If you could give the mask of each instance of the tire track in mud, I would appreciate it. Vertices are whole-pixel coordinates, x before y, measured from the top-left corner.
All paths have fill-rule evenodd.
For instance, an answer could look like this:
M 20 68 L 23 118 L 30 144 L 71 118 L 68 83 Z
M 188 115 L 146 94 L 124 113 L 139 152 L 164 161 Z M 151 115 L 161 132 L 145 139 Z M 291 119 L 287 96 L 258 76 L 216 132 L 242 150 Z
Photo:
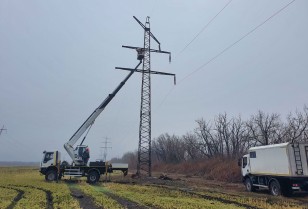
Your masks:
M 152 207 L 143 206 L 137 203 L 126 199 L 114 194 L 110 192 L 104 192 L 104 194 L 113 199 L 116 201 L 125 208 L 130 209 L 146 209 L 150 208 L 155 209 L 155 208 L 151 206 Z
M 308 209 L 308 192 L 303 192 L 299 193 L 296 193 L 289 197 L 283 197 L 286 198 L 286 201 L 291 200 L 289 201 L 294 201 L 296 202 L 291 202 L 291 204 L 299 204 L 297 205 L 304 207 L 302 208 Z M 264 195 L 260 197 L 266 198 L 265 203 L 272 205 L 277 204 L 281 204 L 281 200 L 271 195 L 268 194 L 270 194 L 268 190 L 258 190 L 252 194 L 259 195 Z M 225 192 L 209 190 L 207 190 L 208 193 L 215 194 L 219 194 L 226 195 L 232 197 L 236 197 L 240 198 L 244 196 L 247 197 L 254 198 L 256 197 L 250 196 L 245 196 L 245 194 L 232 194 Z
M 283 197 L 286 198 L 286 201 L 290 200 L 291 201 L 297 201 L 293 204 L 299 204 L 297 205 L 304 207 L 302 208 L 308 209 L 308 201 L 307 196 L 308 198 L 308 192 L 293 194 L 292 196 L 288 197 Z M 275 204 L 280 204 L 281 202 L 282 201 L 271 195 L 269 195 L 269 191 L 265 190 L 262 191 L 258 190 L 252 194 L 261 195 L 267 195 L 262 198 L 266 198 L 265 202 L 268 204 L 272 205 Z M 235 194 L 225 193 L 227 192 L 215 191 L 208 190 L 206 191 L 213 194 L 217 193 L 215 194 L 229 195 L 227 196 L 238 197 L 240 198 L 246 195 Z M 252 196 L 250 196 L 250 198 L 255 198 Z M 294 203 L 292 202 L 291 202 L 292 204 Z
M 53 203 L 52 192 L 49 190 L 38 187 L 27 185 L 14 185 L 10 184 L 7 186 L 19 187 L 30 188 L 39 190 L 44 192 L 46 197 L 46 202 L 47 204 L 46 209 L 53 209 L 54 207 L 53 208 Z
M 174 191 L 179 191 L 189 195 L 196 196 L 200 197 L 204 199 L 216 201 L 226 204 L 232 204 L 236 206 L 243 207 L 249 209 L 263 209 L 255 206 L 252 206 L 247 204 L 241 203 L 235 201 L 229 200 L 223 198 L 210 196 L 211 195 L 200 194 L 192 191 L 186 188 L 185 189 L 181 188 L 176 188 L 168 187 L 160 185 L 147 184 L 146 186 L 162 188 Z
M 99 206 L 95 204 L 93 198 L 91 196 L 87 195 L 78 188 L 76 187 L 78 186 L 71 183 L 67 183 L 68 188 L 70 189 L 71 195 L 72 196 L 78 201 L 81 208 L 101 209 L 105 208 L 100 206 Z
M 127 209 L 146 209 L 150 208 L 152 209 L 156 209 L 155 207 L 151 206 L 145 206 L 141 205 L 138 203 L 119 196 L 115 194 L 110 191 L 105 190 L 107 189 L 102 190 L 100 187 L 96 186 L 92 186 L 93 189 L 104 194 L 117 202 L 122 206 Z
M 2 188 L 4 188 L 14 190 L 18 192 L 18 193 L 14 198 L 10 205 L 9 206 L 8 205 L 6 209 L 13 209 L 19 200 L 22 199 L 23 195 L 24 195 L 24 191 L 19 189 L 13 188 L 12 187 L 0 186 Z

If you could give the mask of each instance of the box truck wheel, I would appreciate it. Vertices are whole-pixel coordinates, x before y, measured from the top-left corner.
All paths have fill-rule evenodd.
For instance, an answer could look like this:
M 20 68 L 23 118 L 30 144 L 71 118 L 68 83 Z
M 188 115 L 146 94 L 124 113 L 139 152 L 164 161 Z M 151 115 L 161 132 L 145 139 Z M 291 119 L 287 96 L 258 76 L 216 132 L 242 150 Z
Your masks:
M 248 176 L 245 180 L 245 186 L 247 191 L 250 192 L 254 192 L 256 188 L 254 187 L 250 178 Z
M 279 182 L 275 179 L 274 179 L 270 182 L 270 186 L 269 188 L 272 195 L 277 196 L 281 195 L 281 188 Z

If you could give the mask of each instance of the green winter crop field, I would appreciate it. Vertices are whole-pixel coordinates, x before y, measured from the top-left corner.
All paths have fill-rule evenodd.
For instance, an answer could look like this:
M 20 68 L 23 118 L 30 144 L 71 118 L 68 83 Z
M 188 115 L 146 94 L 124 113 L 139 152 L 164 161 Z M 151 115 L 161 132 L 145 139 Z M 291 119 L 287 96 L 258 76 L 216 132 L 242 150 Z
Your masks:
M 37 168 L 21 167 L 0 167 L 0 208 L 6 208 L 10 209 L 15 208 L 46 208 L 50 209 L 55 208 L 154 208 L 214 208 L 212 209 L 250 208 L 254 209 L 261 208 L 308 208 L 307 202 L 308 196 L 302 196 L 290 198 L 278 197 L 273 197 L 266 193 L 249 194 L 243 191 L 228 189 L 227 191 L 220 186 L 206 187 L 204 183 L 196 184 L 188 184 L 183 180 L 166 181 L 157 179 L 140 181 L 134 180 L 127 176 L 124 180 L 120 181 L 116 176 L 111 176 L 111 182 L 100 182 L 95 185 L 90 185 L 86 183 L 84 178 L 75 181 L 65 180 L 50 183 L 44 180 L 44 176 L 40 175 Z M 115 182 L 117 178 L 119 183 Z

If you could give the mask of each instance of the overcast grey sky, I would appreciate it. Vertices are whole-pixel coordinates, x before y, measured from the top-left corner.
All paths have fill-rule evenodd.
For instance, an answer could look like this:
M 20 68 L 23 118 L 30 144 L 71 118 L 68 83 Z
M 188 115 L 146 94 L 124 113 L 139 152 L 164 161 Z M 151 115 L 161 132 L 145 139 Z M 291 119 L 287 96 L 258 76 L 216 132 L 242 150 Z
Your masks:
M 73 134 L 91 113 L 129 72 L 113 69 L 117 66 L 134 68 L 137 63 L 135 51 L 121 48 L 121 45 L 143 46 L 143 30 L 131 16 L 135 16 L 144 23 L 146 16 L 150 16 L 151 30 L 161 43 L 162 50 L 171 51 L 173 60 L 169 65 L 167 55 L 152 55 L 152 70 L 163 71 L 177 74 L 178 85 L 173 86 L 173 78 L 165 76 L 152 76 L 152 139 L 164 133 L 180 135 L 193 130 L 196 126 L 195 120 L 200 118 L 213 119 L 215 115 L 225 112 L 232 117 L 241 114 L 244 119 L 260 110 L 271 113 L 276 112 L 283 116 L 308 104 L 307 92 L 308 84 L 308 0 L 297 0 L 256 30 L 206 66 L 196 71 L 200 67 L 289 3 L 292 0 L 233 0 L 183 52 L 179 53 L 212 18 L 227 4 L 229 0 L 205 0 L 185 1 L 181 0 L 131 1 L 68 1 L 0 0 L 0 126 L 4 125 L 9 130 L 0 136 L 0 161 L 41 161 L 43 150 L 61 150 L 64 159 L 69 160 L 69 156 L 64 152 L 63 145 Z M 124 152 L 136 150 L 138 143 L 141 79 L 141 74 L 134 74 L 97 120 L 84 143 L 90 145 L 92 161 L 98 158 L 104 136 L 110 138 L 112 149 L 108 153 L 108 158 L 121 157 Z M 157 47 L 152 40 L 152 49 Z

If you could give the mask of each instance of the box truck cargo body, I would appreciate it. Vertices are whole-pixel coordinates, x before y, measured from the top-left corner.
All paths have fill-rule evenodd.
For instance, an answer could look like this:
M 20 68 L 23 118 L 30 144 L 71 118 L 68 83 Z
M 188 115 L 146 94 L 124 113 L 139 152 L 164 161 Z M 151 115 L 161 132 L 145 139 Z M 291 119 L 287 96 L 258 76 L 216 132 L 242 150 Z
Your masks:
M 253 191 L 259 188 L 268 188 L 273 195 L 281 195 L 279 194 L 290 195 L 294 191 L 308 191 L 308 143 L 283 143 L 281 144 L 269 145 L 250 148 L 247 155 L 244 155 L 240 162 L 244 185 L 245 184 L 247 191 Z

